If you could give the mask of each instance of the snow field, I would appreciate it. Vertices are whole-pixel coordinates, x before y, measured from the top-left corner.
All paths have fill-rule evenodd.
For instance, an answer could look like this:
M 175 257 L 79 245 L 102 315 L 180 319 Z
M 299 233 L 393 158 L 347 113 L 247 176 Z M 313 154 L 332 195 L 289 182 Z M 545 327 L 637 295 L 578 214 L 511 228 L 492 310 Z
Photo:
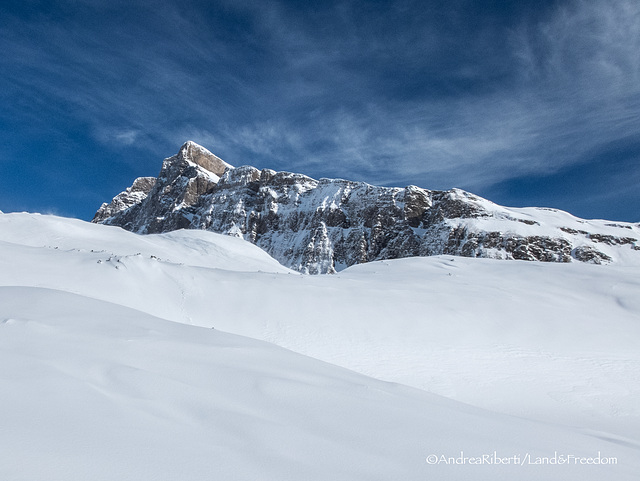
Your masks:
M 352 267 L 335 276 L 302 276 L 285 269 L 254 246 L 238 239 L 193 231 L 142 237 L 118 229 L 48 216 L 7 214 L 0 216 L 0 312 L 1 452 L 5 453 L 0 473 L 3 479 L 407 479 L 460 479 L 633 479 L 640 470 L 640 375 L 640 305 L 636 267 L 547 264 L 444 257 L 396 260 Z M 524 466 L 429 465 L 424 459 L 431 454 L 458 456 L 461 450 L 470 455 L 563 454 L 617 456 L 618 465 Z

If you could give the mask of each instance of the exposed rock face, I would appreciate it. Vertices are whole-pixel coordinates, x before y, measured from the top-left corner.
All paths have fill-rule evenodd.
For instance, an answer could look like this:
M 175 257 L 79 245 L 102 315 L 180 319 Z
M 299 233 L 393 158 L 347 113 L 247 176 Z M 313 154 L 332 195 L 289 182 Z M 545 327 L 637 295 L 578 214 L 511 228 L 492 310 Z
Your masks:
M 199 145 L 189 141 L 184 144 L 176 155 L 165 159 L 157 179 L 141 178 L 135 180 L 133 186 L 114 198 L 110 204 L 103 204 L 92 221 L 97 223 L 101 222 L 119 225 L 128 230 L 140 231 L 143 224 L 148 224 L 144 230 L 150 233 L 167 231 L 190 227 L 188 220 L 183 214 L 190 207 L 196 204 L 202 195 L 212 192 L 225 171 L 232 167 Z M 138 184 L 144 185 L 146 189 L 133 190 Z
M 296 270 L 312 274 L 331 273 L 354 264 L 376 260 L 441 254 L 568 263 L 573 259 L 585 262 L 599 263 L 613 261 L 612 252 L 623 248 L 637 256 L 640 231 L 637 225 L 623 223 L 607 224 L 602 221 L 585 221 L 552 209 L 508 209 L 458 189 L 447 191 L 432 191 L 413 186 L 402 188 L 379 187 L 360 182 L 331 179 L 314 180 L 304 175 L 245 166 L 234 168 L 198 145 L 188 141 L 177 155 L 164 160 L 158 179 L 140 178 L 131 187 L 100 208 L 93 221 L 119 226 L 143 234 L 165 232 L 182 228 L 203 229 L 239 236 L 261 247 L 283 264 Z
M 156 178 L 150 177 L 141 177 L 134 180 L 133 185 L 121 193 L 114 197 L 110 204 L 104 203 L 95 215 L 93 221 L 96 222 L 109 218 L 141 203 L 146 197 L 156 182 Z

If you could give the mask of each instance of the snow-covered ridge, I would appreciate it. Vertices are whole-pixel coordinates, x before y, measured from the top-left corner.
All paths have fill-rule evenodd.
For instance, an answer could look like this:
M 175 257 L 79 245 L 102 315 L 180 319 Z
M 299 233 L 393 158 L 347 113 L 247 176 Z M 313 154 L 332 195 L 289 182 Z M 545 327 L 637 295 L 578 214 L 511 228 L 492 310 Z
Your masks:
M 506 208 L 459 189 L 436 191 L 410 186 L 403 188 L 383 187 L 339 179 L 312 179 L 305 175 L 244 166 L 235 169 L 193 142 L 187 142 L 176 156 L 165 159 L 159 176 L 146 193 L 130 188 L 100 208 L 93 221 L 113 225 L 144 234 L 166 232 L 182 228 L 201 229 L 242 237 L 262 248 L 285 266 L 306 273 L 333 273 L 351 265 L 384 259 L 445 254 L 475 257 L 563 262 L 580 261 L 592 263 L 640 262 L 640 227 L 636 224 L 598 220 L 582 220 L 559 210 L 538 208 Z
M 144 236 L 134 235 L 129 232 L 84 222 L 80 220 L 39 214 L 16 213 L 0 215 L 0 243 L 8 249 L 19 245 L 48 252 L 85 254 L 97 264 L 111 265 L 125 269 L 127 265 L 134 266 L 145 260 L 151 260 L 153 264 L 184 266 L 246 272 L 294 273 L 276 261 L 262 250 L 238 238 L 209 232 L 180 230 L 166 233 Z

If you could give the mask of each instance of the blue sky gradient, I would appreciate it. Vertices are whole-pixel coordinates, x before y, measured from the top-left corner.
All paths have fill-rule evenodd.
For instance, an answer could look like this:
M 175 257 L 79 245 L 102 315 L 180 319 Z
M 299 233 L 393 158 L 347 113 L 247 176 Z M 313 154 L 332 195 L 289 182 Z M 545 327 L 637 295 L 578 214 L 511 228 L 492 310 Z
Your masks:
M 185 140 L 194 140 L 232 164 L 301 172 L 314 177 L 337 177 L 395 186 L 415 185 L 432 189 L 462 188 L 504 205 L 557 207 L 582 217 L 640 222 L 640 4 L 637 0 L 493 1 L 258 2 L 254 1 L 157 0 L 141 2 L 116 0 L 2 1 L 0 9 L 0 210 L 45 212 L 90 219 L 101 203 L 127 187 L 136 176 L 157 175 L 163 158 L 174 154 Z

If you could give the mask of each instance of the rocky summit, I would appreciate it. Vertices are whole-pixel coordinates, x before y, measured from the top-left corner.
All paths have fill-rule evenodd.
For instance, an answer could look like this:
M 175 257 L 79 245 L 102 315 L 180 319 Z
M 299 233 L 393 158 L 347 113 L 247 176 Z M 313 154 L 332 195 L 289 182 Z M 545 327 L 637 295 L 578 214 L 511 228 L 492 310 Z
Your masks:
M 113 225 L 141 234 L 159 233 L 181 229 L 201 229 L 241 237 L 259 246 L 284 265 L 300 272 L 312 274 L 333 273 L 352 265 L 371 261 L 415 256 L 448 255 L 551 262 L 583 261 L 597 264 L 623 261 L 628 256 L 640 256 L 640 224 L 579 219 L 563 211 L 544 208 L 506 208 L 459 189 L 436 191 L 413 186 L 402 188 L 374 186 L 365 183 L 338 179 L 313 179 L 305 175 L 244 166 L 235 168 L 190 140 L 182 146 L 178 154 L 164 160 L 158 178 L 144 177 L 136 179 L 131 186 L 100 207 L 92 222 Z

